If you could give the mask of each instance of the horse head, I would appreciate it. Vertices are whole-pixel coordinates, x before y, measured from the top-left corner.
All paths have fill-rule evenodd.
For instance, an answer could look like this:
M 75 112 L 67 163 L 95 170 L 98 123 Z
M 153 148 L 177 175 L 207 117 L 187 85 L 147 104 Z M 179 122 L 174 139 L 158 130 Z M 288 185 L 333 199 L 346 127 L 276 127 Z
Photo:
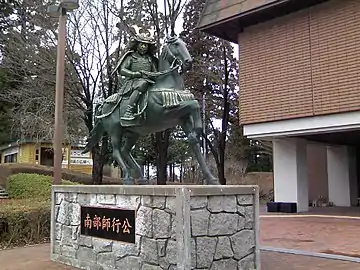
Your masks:
M 190 70 L 192 67 L 192 63 L 193 61 L 184 41 L 176 35 L 173 35 L 166 38 L 164 48 L 162 54 L 163 57 L 173 64 L 180 64 L 182 68 L 183 72 Z

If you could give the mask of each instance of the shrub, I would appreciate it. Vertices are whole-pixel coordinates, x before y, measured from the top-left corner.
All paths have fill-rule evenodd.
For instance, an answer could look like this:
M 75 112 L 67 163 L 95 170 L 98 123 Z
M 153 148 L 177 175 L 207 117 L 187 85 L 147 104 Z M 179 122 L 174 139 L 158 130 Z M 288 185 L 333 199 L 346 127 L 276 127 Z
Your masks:
M 29 174 L 21 173 L 19 174 L 13 175 L 9 177 L 8 191 L 10 198 L 15 199 L 20 199 L 41 198 L 51 198 L 52 183 L 53 179 L 51 176 L 48 176 L 36 174 Z M 63 180 L 62 184 L 70 185 L 74 185 L 79 183 L 70 182 L 72 181 Z
M 25 173 L 29 174 L 36 174 L 49 176 L 53 176 L 53 169 L 54 168 L 40 165 L 26 164 L 7 163 L 5 164 L 0 164 L 0 186 L 4 186 L 4 187 L 8 188 L 8 177 L 15 174 Z M 67 180 L 83 184 L 92 184 L 92 175 L 84 173 L 78 172 L 62 168 L 62 177 Z M 120 184 L 123 182 L 119 179 L 103 176 L 103 184 Z
M 7 247 L 17 245 L 23 245 L 40 243 L 49 239 L 50 233 L 50 224 L 51 216 L 50 199 L 41 199 L 43 200 L 35 199 L 27 200 L 7 200 L 0 204 L 0 247 Z

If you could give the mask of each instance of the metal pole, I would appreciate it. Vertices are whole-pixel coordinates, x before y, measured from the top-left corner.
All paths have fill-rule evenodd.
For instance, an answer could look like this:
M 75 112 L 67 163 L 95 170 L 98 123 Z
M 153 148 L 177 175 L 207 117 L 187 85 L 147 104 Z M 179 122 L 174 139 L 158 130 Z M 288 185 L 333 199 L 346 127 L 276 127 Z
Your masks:
M 204 91 L 202 99 L 203 119 L 203 130 L 204 136 L 207 136 L 206 131 L 206 94 Z M 206 140 L 207 139 L 203 138 L 203 154 L 205 161 L 206 159 L 207 151 L 207 147 Z
M 66 25 L 67 19 L 66 10 L 63 8 L 61 8 L 61 14 L 59 18 L 58 38 L 57 53 L 56 87 L 55 108 L 55 116 L 54 149 L 54 173 L 53 184 L 56 185 L 61 184 L 62 172 L 62 157 L 63 125 L 63 118 L 64 96 L 64 88 L 65 66 L 65 59 L 66 37 Z

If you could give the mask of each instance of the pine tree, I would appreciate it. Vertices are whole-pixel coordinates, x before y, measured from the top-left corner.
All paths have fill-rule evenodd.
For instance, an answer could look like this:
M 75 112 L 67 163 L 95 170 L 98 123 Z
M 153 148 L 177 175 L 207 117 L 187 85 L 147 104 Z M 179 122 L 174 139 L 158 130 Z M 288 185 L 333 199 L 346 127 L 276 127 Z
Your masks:
M 184 15 L 184 30 L 181 35 L 184 40 L 189 46 L 189 50 L 195 61 L 193 69 L 185 76 L 187 85 L 195 94 L 200 101 L 205 92 L 207 99 L 206 105 L 207 119 L 213 135 L 206 138 L 207 142 L 216 164 L 219 179 L 222 184 L 226 184 L 224 163 L 226 156 L 227 136 L 231 126 L 239 127 L 238 116 L 238 63 L 234 56 L 234 48 L 229 42 L 206 34 L 196 29 L 197 24 L 206 1 L 204 0 L 190 0 L 185 8 Z M 219 128 L 214 125 L 214 118 L 221 122 L 221 127 Z

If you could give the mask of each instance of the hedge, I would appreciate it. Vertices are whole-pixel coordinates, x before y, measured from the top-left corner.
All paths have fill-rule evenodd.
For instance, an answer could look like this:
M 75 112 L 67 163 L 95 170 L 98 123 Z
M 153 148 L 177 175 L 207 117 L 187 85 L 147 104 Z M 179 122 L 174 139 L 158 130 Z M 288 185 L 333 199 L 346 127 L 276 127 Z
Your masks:
M 5 247 L 32 244 L 40 243 L 48 240 L 50 236 L 51 210 L 51 197 L 52 177 L 35 174 L 25 174 L 21 173 L 9 177 L 8 193 L 11 199 L 0 201 L 0 247 Z M 62 184 L 71 185 L 78 184 L 69 181 L 63 180 Z
M 50 235 L 51 205 L 50 199 L 46 200 L 44 199 L 40 200 L 33 199 L 29 200 L 10 200 L 0 203 L 0 247 L 6 248 L 6 247 L 39 243 L 41 243 L 48 240 Z
M 36 174 L 49 176 L 53 176 L 53 168 L 39 165 L 25 164 L 5 163 L 7 164 L 0 164 L 0 185 L 4 186 L 4 187 L 8 188 L 8 178 L 12 175 L 23 173 L 32 174 Z M 62 168 L 62 178 L 70 181 L 79 183 L 84 184 L 92 184 L 92 175 L 87 174 L 66 169 Z M 111 184 L 113 185 L 122 184 L 121 179 L 113 178 L 105 176 L 103 178 L 103 184 Z
M 49 176 L 42 175 L 36 174 L 29 174 L 21 173 L 14 175 L 10 176 L 8 182 L 8 191 L 10 198 L 15 199 L 20 199 L 41 198 L 51 198 L 51 193 L 53 177 Z M 62 180 L 62 184 L 69 185 L 75 185 L 79 183 L 77 183 L 65 180 Z

